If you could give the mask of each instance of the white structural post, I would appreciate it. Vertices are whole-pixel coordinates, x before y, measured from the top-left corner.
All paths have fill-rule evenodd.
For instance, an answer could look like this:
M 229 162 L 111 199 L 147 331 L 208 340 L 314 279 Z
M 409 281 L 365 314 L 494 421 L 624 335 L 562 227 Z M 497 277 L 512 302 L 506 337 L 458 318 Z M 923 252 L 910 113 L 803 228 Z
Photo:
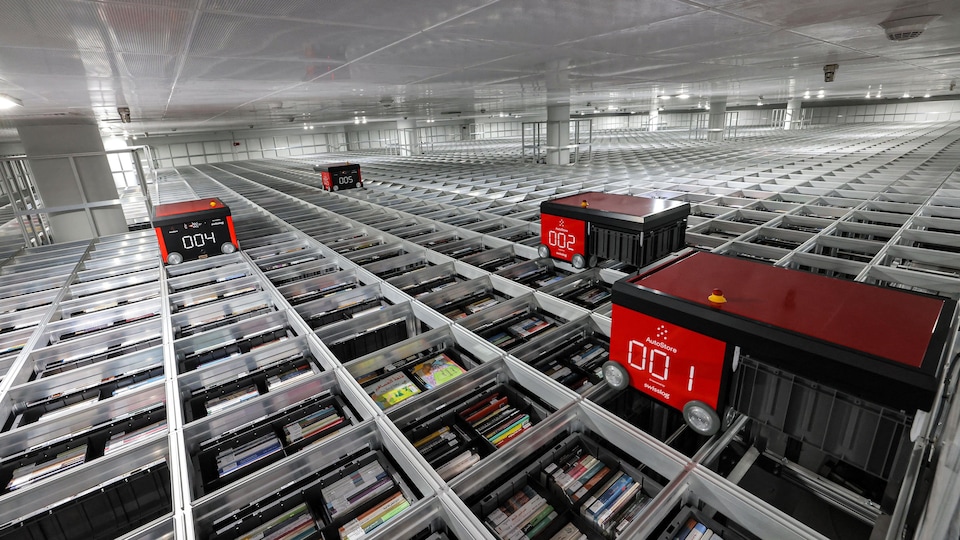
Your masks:
M 408 156 L 420 154 L 419 134 L 416 125 L 416 121 L 412 120 L 398 120 L 397 124 L 400 153 L 401 156 Z
M 784 117 L 784 122 L 783 129 L 788 130 L 792 129 L 794 119 L 799 120 L 801 116 L 800 112 L 802 100 L 794 98 L 788 101 Z
M 563 105 L 555 105 L 547 107 L 547 143 L 546 164 L 569 164 L 569 155 L 570 107 L 568 103 Z
M 726 98 L 719 100 L 712 100 L 710 103 L 710 108 L 708 120 L 708 128 L 707 139 L 711 141 L 719 141 L 724 139 L 724 133 L 726 114 Z

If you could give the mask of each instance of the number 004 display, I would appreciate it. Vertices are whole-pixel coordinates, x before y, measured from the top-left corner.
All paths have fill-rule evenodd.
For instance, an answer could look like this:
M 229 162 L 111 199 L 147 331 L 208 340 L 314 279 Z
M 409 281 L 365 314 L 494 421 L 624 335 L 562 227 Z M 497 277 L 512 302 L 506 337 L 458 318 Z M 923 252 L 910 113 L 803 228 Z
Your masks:
M 236 237 L 229 208 L 218 199 L 203 199 L 199 200 L 159 205 L 155 209 L 154 224 L 164 262 L 168 264 L 178 264 L 183 262 L 236 251 L 239 246 Z

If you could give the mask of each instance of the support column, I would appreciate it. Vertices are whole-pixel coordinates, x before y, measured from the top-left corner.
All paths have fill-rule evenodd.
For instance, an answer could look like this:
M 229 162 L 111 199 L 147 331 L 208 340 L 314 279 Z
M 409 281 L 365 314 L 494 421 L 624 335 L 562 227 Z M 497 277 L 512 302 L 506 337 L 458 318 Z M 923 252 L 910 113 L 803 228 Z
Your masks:
M 793 129 L 794 120 L 799 121 L 801 116 L 800 112 L 802 100 L 797 98 L 788 100 L 784 117 L 784 122 L 783 129 L 788 130 Z
M 547 145 L 546 164 L 567 165 L 570 161 L 570 152 L 568 147 L 570 143 L 569 136 L 570 107 L 568 103 L 563 105 L 553 105 L 547 107 Z
M 460 125 L 460 131 L 461 141 L 466 141 L 475 140 L 476 138 L 475 130 L 476 126 L 474 120 L 468 120 Z
M 711 141 L 718 141 L 723 140 L 726 114 L 726 99 L 711 101 L 708 119 L 708 126 L 707 139 Z
M 659 106 L 655 103 L 651 108 L 649 112 L 649 118 L 648 131 L 657 131 L 659 127 Z
M 105 154 L 100 132 L 95 122 L 87 119 L 70 119 L 52 123 L 49 118 L 41 122 L 25 121 L 18 123 L 18 132 L 33 173 L 33 180 L 46 208 L 64 208 L 49 214 L 49 221 L 55 241 L 61 243 L 127 232 L 128 230 L 111 170 Z
M 415 120 L 397 120 L 398 137 L 400 148 L 400 155 L 405 156 L 418 155 L 422 153 L 420 148 L 419 135 L 417 129 Z
M 347 150 L 347 141 L 346 130 L 343 125 L 338 125 L 330 127 L 327 136 L 327 145 L 330 152 L 342 152 Z

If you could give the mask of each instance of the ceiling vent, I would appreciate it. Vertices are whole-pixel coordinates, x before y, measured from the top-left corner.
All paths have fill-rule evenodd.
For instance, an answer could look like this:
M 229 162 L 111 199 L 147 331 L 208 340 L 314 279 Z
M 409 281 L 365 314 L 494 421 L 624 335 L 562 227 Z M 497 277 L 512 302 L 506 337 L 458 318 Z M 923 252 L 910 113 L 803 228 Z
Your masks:
M 940 17 L 940 15 L 928 15 L 885 21 L 879 24 L 885 31 L 888 40 L 901 42 L 915 38 L 922 34 L 927 27 L 927 25 Z

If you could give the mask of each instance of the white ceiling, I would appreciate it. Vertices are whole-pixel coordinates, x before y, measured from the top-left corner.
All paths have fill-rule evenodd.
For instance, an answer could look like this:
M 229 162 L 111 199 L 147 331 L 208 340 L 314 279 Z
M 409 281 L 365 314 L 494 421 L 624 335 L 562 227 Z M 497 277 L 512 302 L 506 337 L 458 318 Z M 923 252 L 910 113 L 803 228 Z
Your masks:
M 134 131 L 209 130 L 253 125 L 269 128 L 309 118 L 313 122 L 351 122 L 356 114 L 372 121 L 415 118 L 487 115 L 501 113 L 543 113 L 546 104 L 570 99 L 571 109 L 614 106 L 647 111 L 654 95 L 690 93 L 693 101 L 670 100 L 668 107 L 693 107 L 697 99 L 727 97 L 729 104 L 782 101 L 824 88 L 827 98 L 860 98 L 882 85 L 884 96 L 949 94 L 950 82 L 960 78 L 960 1 L 860 0 L 329 0 L 0 0 L 0 92 L 22 99 L 24 107 L 0 113 L 0 128 L 10 128 L 18 117 L 59 114 L 91 114 L 109 125 L 118 125 L 117 106 L 130 106 Z M 906 42 L 890 42 L 877 24 L 891 18 L 941 14 L 920 37 Z M 823 64 L 839 63 L 835 82 L 824 83 Z

